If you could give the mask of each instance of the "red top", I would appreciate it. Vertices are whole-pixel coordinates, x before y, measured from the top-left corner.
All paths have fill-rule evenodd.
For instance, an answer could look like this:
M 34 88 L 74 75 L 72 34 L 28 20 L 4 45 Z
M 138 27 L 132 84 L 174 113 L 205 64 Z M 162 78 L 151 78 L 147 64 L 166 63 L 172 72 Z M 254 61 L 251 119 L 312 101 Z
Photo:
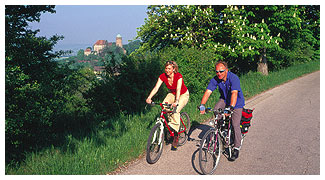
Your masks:
M 171 94 L 172 92 L 175 96 L 176 94 L 177 81 L 183 76 L 179 73 L 175 73 L 174 75 L 174 79 L 172 85 L 169 84 L 168 81 L 167 77 L 165 73 L 162 74 L 158 77 L 165 83 L 167 87 L 171 92 Z M 180 95 L 184 94 L 187 90 L 187 88 L 184 83 L 184 80 L 182 79 L 182 84 L 181 89 Z

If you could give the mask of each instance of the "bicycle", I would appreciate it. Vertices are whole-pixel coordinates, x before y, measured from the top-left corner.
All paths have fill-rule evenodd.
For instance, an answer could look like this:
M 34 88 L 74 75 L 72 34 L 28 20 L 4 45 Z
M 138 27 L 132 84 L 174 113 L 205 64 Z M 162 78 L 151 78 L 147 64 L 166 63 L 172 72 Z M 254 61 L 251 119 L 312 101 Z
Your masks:
M 206 113 L 213 111 L 214 115 L 214 119 L 209 122 L 213 127 L 205 133 L 201 141 L 199 152 L 199 163 L 201 170 L 203 174 L 213 174 L 217 167 L 222 153 L 229 159 L 232 155 L 234 143 L 234 133 L 231 121 L 232 112 L 228 116 L 224 115 L 227 114 L 221 108 L 217 110 L 211 110 L 211 108 L 207 108 Z M 242 144 L 245 136 L 242 132 L 242 137 L 241 144 Z M 218 115 L 221 115 L 222 118 L 218 120 Z
M 165 103 L 161 103 L 157 104 L 153 102 L 150 104 L 155 105 L 160 105 L 162 109 L 159 117 L 157 117 L 156 123 L 151 130 L 150 134 L 148 138 L 146 152 L 146 157 L 148 164 L 152 164 L 156 163 L 159 159 L 162 153 L 163 148 L 165 139 L 164 132 L 165 127 L 167 127 L 171 137 L 174 137 L 174 133 L 168 125 L 165 116 L 164 117 L 165 114 L 176 113 L 176 109 L 175 107 L 173 111 L 167 109 L 172 109 L 172 104 Z M 181 146 L 185 144 L 187 139 L 190 127 L 190 120 L 189 116 L 186 112 L 182 112 L 180 115 L 180 126 L 178 134 L 179 138 L 178 142 L 178 146 Z

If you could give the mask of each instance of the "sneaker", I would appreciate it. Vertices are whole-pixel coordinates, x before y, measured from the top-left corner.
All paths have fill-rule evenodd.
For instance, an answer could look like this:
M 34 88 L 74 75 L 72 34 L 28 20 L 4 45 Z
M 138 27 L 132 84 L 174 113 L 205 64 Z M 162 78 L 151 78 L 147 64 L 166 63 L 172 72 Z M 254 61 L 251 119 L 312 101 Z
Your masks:
M 229 159 L 231 161 L 235 161 L 239 156 L 239 150 L 235 148 L 232 155 Z
M 171 150 L 176 151 L 177 150 L 178 140 L 178 134 L 175 130 L 174 134 L 173 143 L 172 141 L 172 146 Z

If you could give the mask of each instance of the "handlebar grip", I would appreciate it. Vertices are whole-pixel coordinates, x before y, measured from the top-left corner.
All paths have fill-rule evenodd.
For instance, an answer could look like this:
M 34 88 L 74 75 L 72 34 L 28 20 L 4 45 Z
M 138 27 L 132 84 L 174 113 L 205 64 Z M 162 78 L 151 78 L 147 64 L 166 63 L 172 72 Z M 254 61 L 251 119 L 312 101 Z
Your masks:
M 205 111 L 207 113 L 211 112 L 212 109 L 210 108 L 206 108 Z

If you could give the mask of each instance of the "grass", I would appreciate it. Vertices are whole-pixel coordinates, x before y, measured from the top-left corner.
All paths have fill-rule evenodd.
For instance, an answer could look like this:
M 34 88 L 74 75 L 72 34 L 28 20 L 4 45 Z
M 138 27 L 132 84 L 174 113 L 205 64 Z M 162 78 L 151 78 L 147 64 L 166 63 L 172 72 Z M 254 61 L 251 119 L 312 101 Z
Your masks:
M 130 115 L 120 115 L 116 121 L 111 125 L 105 122 L 102 123 L 95 132 L 86 137 L 79 139 L 70 135 L 66 136 L 67 142 L 64 147 L 51 147 L 45 150 L 38 152 L 29 153 L 25 161 L 17 167 L 6 166 L 5 174 L 35 174 L 39 175 L 48 174 L 64 175 L 89 174 L 107 174 L 113 172 L 119 167 L 124 165 L 142 155 L 145 151 L 146 142 L 151 128 L 159 111 L 159 107 L 154 107 L 149 109 L 144 113 L 132 116 Z M 267 77 L 255 72 L 251 72 L 240 77 L 241 81 L 241 85 L 245 98 L 247 99 L 264 91 L 284 83 L 290 80 L 315 71 L 320 70 L 320 61 L 312 61 L 304 64 L 300 64 L 275 72 L 270 72 Z M 184 109 L 190 116 L 193 125 L 197 124 L 205 120 L 206 116 L 199 115 L 196 107 L 199 105 L 202 95 L 196 95 L 193 94 L 188 104 Z M 209 99 L 207 106 L 213 107 L 219 96 L 216 90 Z

